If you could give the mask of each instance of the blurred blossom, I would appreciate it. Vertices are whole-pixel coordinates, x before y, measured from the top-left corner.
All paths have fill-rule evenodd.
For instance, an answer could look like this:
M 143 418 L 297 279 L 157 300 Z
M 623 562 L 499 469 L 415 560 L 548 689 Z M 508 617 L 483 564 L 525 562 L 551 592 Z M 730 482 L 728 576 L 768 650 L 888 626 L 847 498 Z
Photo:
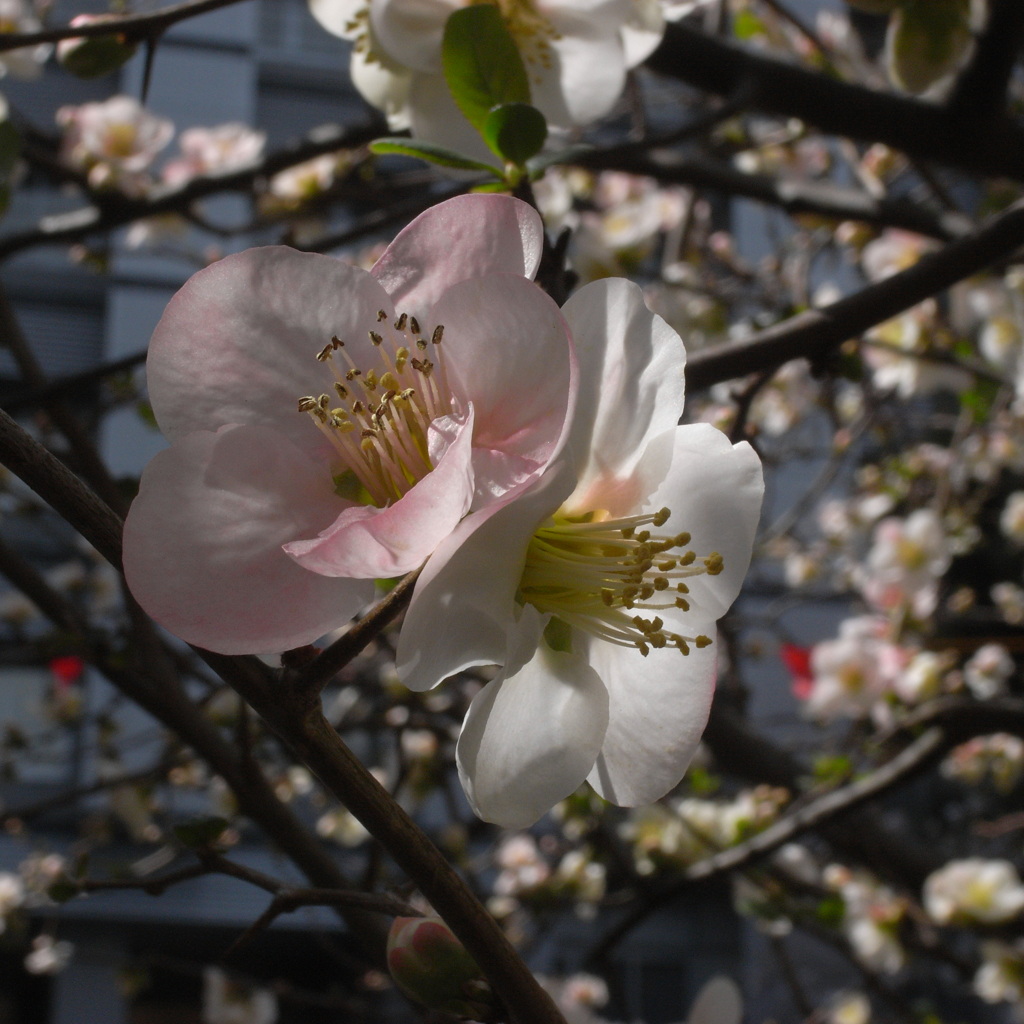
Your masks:
M 306 203 L 325 194 L 347 171 L 351 165 L 351 156 L 346 151 L 319 156 L 281 171 L 271 177 L 267 184 L 267 191 L 260 198 L 260 210 L 265 214 L 280 214 L 298 209 Z
M 1015 663 L 1006 648 L 996 643 L 988 643 L 979 648 L 964 665 L 964 681 L 971 692 L 978 700 L 986 700 L 1007 693 L 1007 683 L 1015 671 Z
M 852 991 L 842 991 L 835 994 L 828 1003 L 825 1013 L 824 1020 L 825 1024 L 870 1024 L 871 1016 L 871 1008 L 870 1001 L 867 996 L 860 992 Z
M 945 573 L 951 561 L 950 543 L 940 517 L 932 509 L 917 509 L 904 519 L 891 517 L 879 523 L 874 532 L 873 543 L 858 577 L 859 588 L 866 600 L 878 610 L 887 612 L 905 610 L 922 619 L 934 610 L 937 601 L 938 581 Z
M 990 924 L 1007 922 L 1018 916 L 1024 908 L 1024 886 L 1014 866 L 1008 860 L 973 858 L 951 861 L 926 879 L 923 892 L 923 902 L 928 915 L 940 925 L 976 922 Z
M 990 597 L 1002 616 L 1003 620 L 1012 625 L 1019 625 L 1024 623 L 1024 588 L 1014 583 L 1004 581 L 993 585 L 990 591 Z
M 165 165 L 162 172 L 163 181 L 176 186 L 196 176 L 222 173 L 251 164 L 261 156 L 266 140 L 265 132 L 255 130 L 242 123 L 230 122 L 212 128 L 192 127 L 182 132 L 178 141 L 182 156 Z
M 826 886 L 839 894 L 844 902 L 844 912 L 841 927 L 857 958 L 868 968 L 890 974 L 899 971 L 907 958 L 898 936 L 900 924 L 906 914 L 906 902 L 888 887 L 880 883 L 865 871 L 852 871 L 843 865 L 833 864 L 825 868 L 824 879 Z
M 49 43 L 35 46 L 21 48 L 0 53 L 0 78 L 9 75 L 13 78 L 25 80 L 38 78 L 42 72 L 42 66 L 50 55 L 52 48 Z M 25 33 L 38 31 L 43 27 L 31 3 L 26 0 L 0 0 L 0 34 Z
M 72 956 L 74 947 L 70 942 L 62 941 L 55 941 L 51 935 L 42 934 L 33 939 L 31 951 L 27 954 L 24 960 L 24 967 L 30 974 L 39 975 L 50 975 L 58 973 L 66 967 Z
M 917 651 L 904 668 L 896 674 L 892 686 L 896 695 L 907 704 L 914 705 L 933 698 L 943 692 L 945 676 L 951 666 L 949 657 L 941 653 L 930 651 Z
M 253 986 L 231 979 L 220 969 L 208 966 L 203 972 L 203 1024 L 274 1024 L 278 1018 L 277 998 L 270 990 Z
M 1008 496 L 1000 517 L 1000 527 L 1004 535 L 1018 545 L 1024 545 L 1024 491 L 1015 491 Z
M 990 1003 L 1006 1002 L 1024 1004 L 1024 939 L 1019 939 L 1012 944 L 996 941 L 986 941 L 981 944 L 982 964 L 975 975 L 973 985 L 975 993 L 982 999 Z
M 316 831 L 320 836 L 330 839 L 344 847 L 351 848 L 359 846 L 369 838 L 369 834 L 363 825 L 349 812 L 343 808 L 338 808 L 322 815 L 316 822 Z
M 809 363 L 802 359 L 789 361 L 775 373 L 766 387 L 759 390 L 751 406 L 750 420 L 771 436 L 779 436 L 794 427 L 814 405 L 818 396 L 818 388 L 810 373 Z
M 26 896 L 24 883 L 19 876 L 8 872 L 0 872 L 0 935 L 6 930 L 8 916 L 23 905 Z
M 494 884 L 494 893 L 507 896 L 517 896 L 524 892 L 534 889 L 546 882 L 550 875 L 550 866 L 541 854 L 533 837 L 527 833 L 518 833 L 501 840 L 495 855 L 495 862 L 501 870 Z
M 812 649 L 810 666 L 813 682 L 806 695 L 806 711 L 811 716 L 826 722 L 842 717 L 865 717 L 889 690 L 906 663 L 907 655 L 903 649 L 888 641 L 888 627 L 886 621 L 876 616 L 867 615 L 847 619 L 841 625 L 838 637 L 816 644 Z
M 170 142 L 174 132 L 173 122 L 150 112 L 129 95 L 116 95 L 104 101 L 62 107 L 57 111 L 56 119 L 64 134 L 61 143 L 61 156 L 66 163 L 87 173 L 89 185 L 94 188 L 118 187 L 132 195 L 140 194 L 151 184 L 144 174 L 160 151 Z
M 947 777 L 972 784 L 977 784 L 989 777 L 993 785 L 1000 793 L 1008 794 L 1014 789 L 1024 773 L 1024 739 L 1005 733 L 996 733 L 991 735 L 976 737 L 956 747 L 941 765 L 941 771 Z

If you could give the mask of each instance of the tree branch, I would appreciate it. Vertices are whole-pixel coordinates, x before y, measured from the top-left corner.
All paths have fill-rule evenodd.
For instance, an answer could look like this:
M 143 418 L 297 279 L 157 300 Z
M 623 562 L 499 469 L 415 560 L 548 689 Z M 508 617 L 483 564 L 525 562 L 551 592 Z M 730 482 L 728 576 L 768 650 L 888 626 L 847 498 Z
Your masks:
M 669 23 L 661 44 L 646 63 L 652 70 L 718 96 L 730 97 L 742 88 L 749 91 L 751 109 L 788 118 L 794 116 L 826 133 L 871 142 L 882 142 L 913 157 L 990 176 L 1003 176 L 1019 182 L 1024 180 L 1024 128 L 1004 114 L 977 121 L 937 105 L 846 83 L 783 61 L 762 56 L 710 36 L 684 23 Z
M 821 309 L 808 311 L 750 337 L 690 355 L 687 367 L 687 386 L 697 390 L 749 373 L 770 369 L 797 357 L 819 360 L 843 343 L 977 272 L 1011 257 L 1024 243 L 1024 203 L 1017 203 L 976 231 L 923 258 L 913 266 Z

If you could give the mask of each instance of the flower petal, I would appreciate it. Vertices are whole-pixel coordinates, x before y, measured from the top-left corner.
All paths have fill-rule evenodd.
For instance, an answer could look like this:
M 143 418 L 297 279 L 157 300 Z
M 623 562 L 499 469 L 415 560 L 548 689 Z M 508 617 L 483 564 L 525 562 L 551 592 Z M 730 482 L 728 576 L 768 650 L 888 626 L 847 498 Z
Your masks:
M 428 331 L 436 324 L 444 324 L 443 349 L 453 392 L 475 407 L 474 447 L 526 458 L 540 465 L 549 461 L 561 436 L 569 408 L 575 366 L 572 342 L 558 307 L 535 283 L 521 276 L 498 274 L 453 285 L 431 311 Z
M 575 453 L 579 480 L 572 502 L 574 507 L 588 504 L 588 494 L 607 493 L 617 482 L 628 478 L 650 439 L 675 426 L 683 407 L 685 350 L 676 332 L 646 307 L 640 287 L 623 279 L 609 279 L 591 283 L 572 296 L 562 309 L 576 347 L 578 389 L 576 410 L 567 447 Z
M 329 476 L 274 431 L 258 426 L 228 426 L 216 433 L 200 432 L 188 435 L 148 463 L 124 528 L 124 568 L 129 586 L 143 608 L 165 627 L 187 641 L 224 654 L 272 653 L 307 644 L 346 621 L 373 597 L 371 582 L 332 579 L 304 570 L 280 550 L 283 543 L 316 530 L 335 515 L 340 499 L 333 494 Z
M 515 595 L 523 570 L 528 543 L 539 522 L 556 510 L 573 482 L 565 472 L 551 472 L 514 501 L 470 514 L 440 545 L 428 561 L 416 585 L 399 638 L 396 659 L 398 676 L 412 690 L 428 690 L 445 678 L 472 666 L 501 663 L 505 660 L 507 627 L 516 616 Z
M 639 806 L 660 798 L 680 781 L 694 754 L 707 721 L 714 692 L 717 654 L 715 645 L 702 649 L 692 648 L 687 657 L 672 648 L 652 649 L 645 659 L 634 650 L 591 639 L 589 643 L 589 662 L 603 681 L 609 693 L 609 721 L 601 751 L 587 781 L 604 798 L 621 806 Z M 704 632 L 713 637 L 715 630 L 705 627 Z
M 194 430 L 214 431 L 228 422 L 271 425 L 306 452 L 322 450 L 324 443 L 319 433 L 295 408 L 299 396 L 331 391 L 332 374 L 315 357 L 333 336 L 366 339 L 380 309 L 394 313 L 388 296 L 370 274 L 331 257 L 304 253 L 283 246 L 259 248 L 228 256 L 193 276 L 170 302 L 153 335 L 146 369 L 150 398 L 161 430 L 172 441 Z
M 531 825 L 559 800 L 569 796 L 585 780 L 601 747 L 608 719 L 608 695 L 599 677 L 583 656 L 552 651 L 542 639 L 543 616 L 527 605 L 509 643 L 508 667 L 472 700 L 457 747 L 457 763 L 462 784 L 476 813 L 485 820 L 513 829 Z
M 396 308 L 425 320 L 429 309 L 447 289 L 458 282 L 500 273 L 532 278 L 539 264 L 543 243 L 543 228 L 538 214 L 527 204 L 510 196 L 496 195 L 467 195 L 456 197 L 430 208 L 415 219 L 397 236 L 370 271 L 390 295 Z
M 636 475 L 642 480 L 649 465 L 661 478 L 644 504 L 645 511 L 668 507 L 672 513 L 660 532 L 671 534 L 685 531 L 691 533 L 691 547 L 702 557 L 716 551 L 723 556 L 724 570 L 716 576 L 699 576 L 688 579 L 690 603 L 702 621 L 714 622 L 726 612 L 738 594 L 749 565 L 764 492 L 762 467 L 758 456 L 745 441 L 734 446 L 724 434 L 708 424 L 698 423 L 676 428 L 649 445 Z M 671 459 L 667 473 L 664 468 L 667 459 Z
M 461 0 L 374 0 L 370 5 L 371 21 L 376 35 L 385 51 L 395 60 L 416 71 L 432 74 L 440 74 L 442 39 L 446 21 L 453 11 L 462 6 Z
M 380 578 L 394 577 L 419 567 L 442 539 L 448 536 L 469 509 L 473 494 L 472 450 L 473 414 L 471 409 L 459 421 L 446 417 L 430 425 L 431 441 L 446 428 L 451 434 L 435 469 L 424 477 L 393 505 L 383 508 L 363 506 L 346 509 L 317 539 L 293 541 L 284 545 L 285 552 L 310 571 L 333 577 Z
M 626 5 L 618 0 L 581 5 L 587 9 L 578 10 L 567 5 L 547 11 L 557 36 L 549 44 L 550 67 L 528 64 L 528 69 L 537 73 L 531 83 L 532 101 L 544 114 L 550 124 L 563 128 L 585 125 L 606 115 L 620 97 L 625 85 L 626 60 L 624 44 L 618 30 L 624 19 L 622 12 Z

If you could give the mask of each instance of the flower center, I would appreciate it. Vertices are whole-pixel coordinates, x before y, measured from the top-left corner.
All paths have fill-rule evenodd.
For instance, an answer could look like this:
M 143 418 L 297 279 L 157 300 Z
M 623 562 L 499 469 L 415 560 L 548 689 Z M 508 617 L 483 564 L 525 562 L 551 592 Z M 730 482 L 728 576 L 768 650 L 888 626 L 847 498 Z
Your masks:
M 633 646 L 646 656 L 650 648 L 675 647 L 686 655 L 692 644 L 701 649 L 713 642 L 705 635 L 691 637 L 667 630 L 661 616 L 639 614 L 667 609 L 689 610 L 687 578 L 700 575 L 718 575 L 724 567 L 721 555 L 716 552 L 701 557 L 688 548 L 691 534 L 657 535 L 642 527 L 661 527 L 671 515 L 666 507 L 655 513 L 612 519 L 601 509 L 577 517 L 557 513 L 537 530 L 529 544 L 518 596 L 520 601 L 553 614 L 558 621 L 620 646 Z
M 344 468 L 335 478 L 336 489 L 341 496 L 383 508 L 402 497 L 414 484 L 433 469 L 427 434 L 432 420 L 453 412 L 453 401 L 441 352 L 444 326 L 437 326 L 428 341 L 415 318 L 402 313 L 388 330 L 386 311 L 376 314 L 381 330 L 369 330 L 368 336 L 380 359 L 376 367 L 364 369 L 356 365 L 342 340 L 335 336 L 315 357 L 332 369 L 334 395 L 304 396 L 298 400 L 298 411 L 306 412 L 335 449 Z M 427 357 L 428 349 L 433 351 L 437 365 Z
M 513 37 L 525 63 L 533 66 L 533 81 L 539 81 L 537 69 L 550 70 L 555 65 L 551 43 L 562 37 L 549 19 L 539 12 L 532 0 L 470 0 L 470 3 L 492 2 L 498 6 L 506 26 Z

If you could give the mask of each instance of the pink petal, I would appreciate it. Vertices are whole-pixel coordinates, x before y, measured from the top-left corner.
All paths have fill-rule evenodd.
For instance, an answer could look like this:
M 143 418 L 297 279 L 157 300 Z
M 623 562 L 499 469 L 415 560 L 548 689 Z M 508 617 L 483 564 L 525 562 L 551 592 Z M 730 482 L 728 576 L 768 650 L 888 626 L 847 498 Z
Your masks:
M 453 433 L 434 470 L 424 477 L 398 501 L 386 508 L 355 507 L 344 510 L 332 524 L 314 540 L 297 540 L 284 545 L 285 552 L 310 571 L 334 577 L 381 578 L 394 577 L 419 567 L 442 539 L 448 536 L 469 509 L 473 494 L 472 452 L 473 416 L 471 410 L 460 422 L 452 424 Z M 446 424 L 434 423 L 430 428 L 433 435 Z
M 335 516 L 339 503 L 328 473 L 271 430 L 256 426 L 229 426 L 216 433 L 199 432 L 186 436 L 150 461 L 143 474 L 139 494 L 131 508 L 124 530 L 124 569 L 129 586 L 143 608 L 170 631 L 192 643 L 225 654 L 276 652 L 307 644 L 345 622 L 373 597 L 370 582 L 324 578 L 301 568 L 281 550 L 282 543 L 315 530 Z
M 640 287 L 623 279 L 610 279 L 591 283 L 572 296 L 562 309 L 575 343 L 578 366 L 577 406 L 568 447 L 577 454 L 579 481 L 572 503 L 598 502 L 593 507 L 610 508 L 597 497 L 587 498 L 588 492 L 607 492 L 616 481 L 628 478 L 650 440 L 676 425 L 683 408 L 685 349 L 677 333 L 646 307 Z
M 384 309 L 393 319 L 393 308 L 387 295 L 370 274 L 330 257 L 298 252 L 286 247 L 266 247 L 228 256 L 193 276 L 170 302 L 153 335 L 146 371 L 152 405 L 162 431 L 172 441 L 194 430 L 215 430 L 227 423 L 267 424 L 308 452 L 320 450 L 323 440 L 306 416 L 296 411 L 298 397 L 330 391 L 333 376 L 315 356 L 336 335 L 360 348 L 359 353 L 370 359 L 368 331 L 377 328 L 377 310 Z
M 521 201 L 505 195 L 466 195 L 453 198 L 428 209 L 407 226 L 388 247 L 371 272 L 390 295 L 396 309 L 424 319 L 429 309 L 449 287 L 461 281 L 498 273 L 511 274 L 532 279 L 539 264 L 543 246 L 543 227 L 537 212 Z
M 442 347 L 453 391 L 476 409 L 474 447 L 517 456 L 542 465 L 551 457 L 562 434 L 573 390 L 573 347 L 564 321 L 556 304 L 532 281 L 503 273 L 451 286 L 431 311 L 429 324 L 444 324 Z
M 595 640 L 589 640 L 589 660 L 609 693 L 609 721 L 601 752 L 588 780 L 595 790 L 606 799 L 621 806 L 636 806 L 650 803 L 664 795 L 680 781 L 695 752 L 709 715 L 715 685 L 717 652 L 715 644 L 701 650 L 693 648 L 687 657 L 674 648 L 652 649 L 646 659 L 638 651 Z
M 400 680 L 412 690 L 427 690 L 449 676 L 475 665 L 503 663 L 506 653 L 506 630 L 517 614 L 515 595 L 523 570 L 527 545 L 539 522 L 556 509 L 572 483 L 565 475 L 549 472 L 539 483 L 514 501 L 470 514 L 439 547 L 428 561 L 417 583 L 399 638 L 396 660 Z
M 498 676 L 475 697 L 468 712 L 457 747 L 459 776 L 476 813 L 485 820 L 510 828 L 528 827 L 560 800 L 572 794 L 585 779 L 601 747 L 608 719 L 608 695 L 598 675 L 581 656 L 552 651 L 541 639 L 542 617 L 532 606 L 525 606 L 509 646 L 508 667 L 519 666 Z

